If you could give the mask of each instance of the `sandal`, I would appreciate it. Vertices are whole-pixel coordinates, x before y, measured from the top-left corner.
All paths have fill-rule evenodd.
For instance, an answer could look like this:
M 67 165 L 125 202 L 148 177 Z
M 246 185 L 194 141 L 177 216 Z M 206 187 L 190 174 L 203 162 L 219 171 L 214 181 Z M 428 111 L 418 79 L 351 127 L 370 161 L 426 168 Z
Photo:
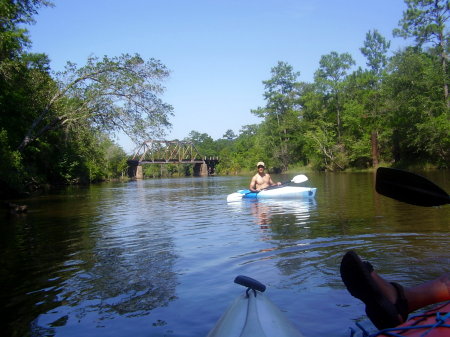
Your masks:
M 408 303 L 405 297 L 403 287 L 397 283 L 391 282 L 397 292 L 397 301 L 393 303 L 387 299 L 371 276 L 371 272 L 374 270 L 372 265 L 368 262 L 362 261 L 354 251 L 348 251 L 342 259 L 340 269 L 341 277 L 350 294 L 364 302 L 366 306 L 365 309 L 367 315 L 375 326 L 380 330 L 397 326 L 407 320 L 408 312 Z

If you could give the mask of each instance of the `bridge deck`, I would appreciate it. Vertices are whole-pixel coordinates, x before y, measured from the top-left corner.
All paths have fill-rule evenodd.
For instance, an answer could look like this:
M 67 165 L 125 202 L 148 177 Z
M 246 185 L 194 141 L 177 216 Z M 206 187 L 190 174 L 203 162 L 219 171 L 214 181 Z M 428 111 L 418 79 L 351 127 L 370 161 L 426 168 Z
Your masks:
M 146 159 L 138 162 L 141 164 L 167 164 L 171 163 L 176 164 L 184 164 L 182 163 L 189 164 L 193 164 L 197 163 L 201 164 L 205 162 L 204 160 L 194 159 L 195 160 L 187 159 L 180 160 L 176 159 L 158 159 L 150 160 Z

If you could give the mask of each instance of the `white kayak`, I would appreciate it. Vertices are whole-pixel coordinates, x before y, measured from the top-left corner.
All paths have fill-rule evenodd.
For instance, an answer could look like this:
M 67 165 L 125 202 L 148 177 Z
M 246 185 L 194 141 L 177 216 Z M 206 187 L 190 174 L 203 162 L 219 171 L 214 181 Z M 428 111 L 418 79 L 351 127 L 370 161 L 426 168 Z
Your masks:
M 244 199 L 267 199 L 271 198 L 280 199 L 295 199 L 314 198 L 316 193 L 317 188 L 312 187 L 292 186 L 282 186 L 278 187 L 272 187 L 268 189 L 257 192 L 252 192 L 249 190 L 240 190 L 227 196 L 227 202 L 238 201 Z
M 236 299 L 225 312 L 210 332 L 207 337 L 304 337 L 285 316 L 277 306 L 266 297 L 263 293 L 265 286 L 259 282 L 246 276 L 239 276 L 235 278 L 235 283 L 248 287 L 247 291 Z

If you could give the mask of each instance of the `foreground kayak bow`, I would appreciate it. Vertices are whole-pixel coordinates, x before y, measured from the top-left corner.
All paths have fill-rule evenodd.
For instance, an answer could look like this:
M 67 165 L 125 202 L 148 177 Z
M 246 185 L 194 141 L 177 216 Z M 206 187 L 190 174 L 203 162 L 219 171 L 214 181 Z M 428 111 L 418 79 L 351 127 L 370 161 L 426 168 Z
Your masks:
M 244 276 L 239 276 L 235 278 L 235 283 L 248 287 L 246 292 L 237 298 L 222 316 L 208 335 L 208 337 L 269 337 L 273 336 L 282 337 L 302 337 L 302 335 L 285 316 L 276 305 L 271 302 L 263 293 L 266 288 L 263 284 L 251 278 Z

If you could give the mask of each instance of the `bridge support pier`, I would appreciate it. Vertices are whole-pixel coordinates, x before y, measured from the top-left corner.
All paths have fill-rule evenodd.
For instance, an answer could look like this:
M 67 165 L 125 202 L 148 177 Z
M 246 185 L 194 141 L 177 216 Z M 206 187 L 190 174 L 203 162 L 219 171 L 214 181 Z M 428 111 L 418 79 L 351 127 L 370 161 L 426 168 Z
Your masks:
M 136 179 L 142 179 L 144 178 L 143 174 L 143 170 L 142 165 L 135 165 L 133 166 L 129 166 L 128 169 L 128 174 L 129 178 Z
M 204 162 L 202 163 L 196 163 L 194 166 L 193 171 L 193 175 L 196 176 L 208 176 L 208 165 Z
M 208 167 L 206 163 L 202 163 L 201 165 L 200 172 L 200 176 L 208 176 Z

